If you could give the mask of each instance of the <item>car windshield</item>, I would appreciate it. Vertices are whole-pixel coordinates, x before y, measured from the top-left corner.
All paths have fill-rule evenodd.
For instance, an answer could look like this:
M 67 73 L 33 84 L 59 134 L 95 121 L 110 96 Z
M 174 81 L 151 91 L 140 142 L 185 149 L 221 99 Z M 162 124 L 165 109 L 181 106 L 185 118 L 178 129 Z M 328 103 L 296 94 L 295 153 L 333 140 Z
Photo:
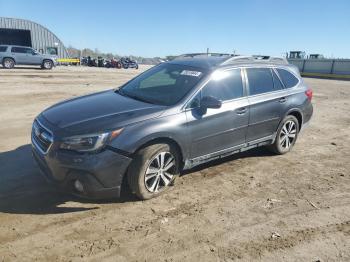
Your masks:
M 202 79 L 205 74 L 205 70 L 187 66 L 165 63 L 154 67 L 128 82 L 117 91 L 122 95 L 131 97 L 135 99 L 149 103 L 169 106 L 177 103 Z

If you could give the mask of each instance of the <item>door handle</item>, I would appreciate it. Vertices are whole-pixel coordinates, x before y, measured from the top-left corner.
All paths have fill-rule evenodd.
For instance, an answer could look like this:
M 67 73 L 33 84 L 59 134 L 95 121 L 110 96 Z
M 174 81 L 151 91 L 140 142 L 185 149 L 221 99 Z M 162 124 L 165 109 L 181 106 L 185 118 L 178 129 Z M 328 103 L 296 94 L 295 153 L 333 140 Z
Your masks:
M 242 115 L 246 113 L 247 112 L 247 108 L 245 107 L 243 107 L 238 109 L 237 108 L 236 112 L 238 115 Z
M 279 99 L 280 104 L 281 103 L 284 103 L 288 100 L 284 97 L 283 97 Z

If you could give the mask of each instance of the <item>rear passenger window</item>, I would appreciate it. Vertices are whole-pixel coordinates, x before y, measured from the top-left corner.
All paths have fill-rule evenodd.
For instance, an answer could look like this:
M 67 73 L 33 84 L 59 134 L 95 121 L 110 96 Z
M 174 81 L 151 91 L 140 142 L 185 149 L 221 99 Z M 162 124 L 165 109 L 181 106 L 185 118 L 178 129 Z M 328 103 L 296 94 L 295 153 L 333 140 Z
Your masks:
M 26 49 L 28 48 L 16 47 L 12 47 L 11 50 L 11 52 L 16 53 L 26 53 Z
M 6 52 L 7 48 L 7 46 L 0 46 L 0 52 Z
M 286 88 L 290 88 L 296 86 L 299 81 L 294 75 L 286 70 L 282 69 L 277 69 L 277 71 L 284 84 Z
M 276 90 L 280 90 L 284 88 L 283 85 L 277 75 L 273 69 L 272 72 L 273 77 L 274 89 Z
M 272 76 L 271 71 L 271 69 L 267 68 L 249 68 L 245 71 L 247 71 L 247 75 L 249 83 L 249 94 L 251 95 L 255 95 L 264 93 L 274 91 L 274 85 Z
M 219 71 L 214 72 L 211 79 L 207 84 L 202 90 L 202 97 L 207 96 L 211 96 L 216 98 L 222 101 L 231 100 L 237 98 L 243 97 L 243 87 L 241 75 L 241 69 L 233 69 L 235 70 Z

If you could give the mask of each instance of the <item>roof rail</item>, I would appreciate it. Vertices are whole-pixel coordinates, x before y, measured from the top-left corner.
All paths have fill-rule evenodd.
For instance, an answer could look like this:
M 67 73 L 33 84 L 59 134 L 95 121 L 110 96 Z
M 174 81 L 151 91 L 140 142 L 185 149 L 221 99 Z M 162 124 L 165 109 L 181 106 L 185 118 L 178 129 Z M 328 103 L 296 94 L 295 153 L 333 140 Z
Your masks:
M 215 57 L 223 57 L 227 56 L 228 57 L 232 57 L 236 55 L 225 53 L 189 53 L 187 54 L 183 54 L 178 56 L 174 58 L 174 60 L 179 59 L 187 58 L 202 57 L 206 57 L 210 56 Z
M 256 55 L 252 56 L 237 56 L 231 57 L 224 61 L 221 65 L 227 65 L 239 63 L 259 62 L 267 63 L 284 64 L 289 64 L 287 60 L 284 58 L 279 57 L 263 56 L 259 55 Z

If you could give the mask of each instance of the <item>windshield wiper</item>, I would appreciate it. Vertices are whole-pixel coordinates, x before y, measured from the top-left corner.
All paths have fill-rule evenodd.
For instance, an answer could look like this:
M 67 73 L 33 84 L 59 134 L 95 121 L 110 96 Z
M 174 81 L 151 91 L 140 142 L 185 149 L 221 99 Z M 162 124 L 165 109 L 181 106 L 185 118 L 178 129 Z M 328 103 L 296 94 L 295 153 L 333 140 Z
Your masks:
M 121 94 L 119 95 L 125 96 L 124 91 L 123 93 L 122 89 L 117 89 L 116 88 L 115 93 Z
M 120 88 L 119 90 L 116 90 L 116 92 L 123 96 L 129 97 L 135 100 L 136 100 L 147 103 L 151 104 L 155 104 L 155 103 L 147 99 L 137 96 L 133 94 L 123 92 Z

